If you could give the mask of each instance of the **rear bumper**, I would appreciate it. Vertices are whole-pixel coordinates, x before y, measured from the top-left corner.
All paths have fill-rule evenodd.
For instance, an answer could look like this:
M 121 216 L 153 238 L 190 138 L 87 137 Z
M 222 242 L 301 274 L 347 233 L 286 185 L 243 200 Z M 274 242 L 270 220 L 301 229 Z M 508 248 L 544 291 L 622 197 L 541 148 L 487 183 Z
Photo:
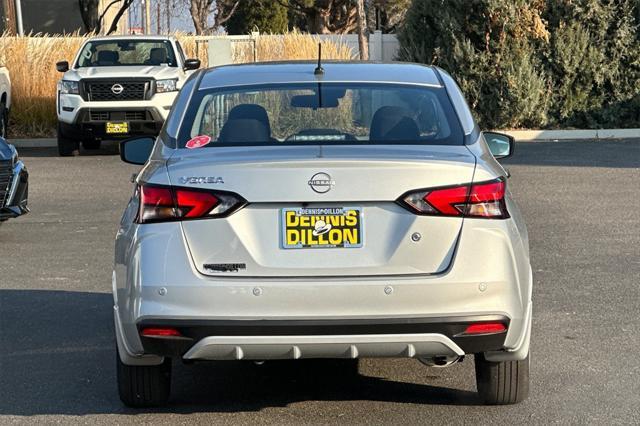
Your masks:
M 137 324 L 139 333 L 148 328 L 169 327 L 179 330 L 181 337 L 140 337 L 145 353 L 188 359 L 218 360 L 249 359 L 347 358 L 370 357 L 454 357 L 466 354 L 500 350 L 504 344 L 506 332 L 481 335 L 464 335 L 467 325 L 485 322 L 500 322 L 508 328 L 509 318 L 499 315 L 488 316 L 437 318 L 371 319 L 348 320 L 248 321 L 179 321 L 146 319 Z
M 126 226 L 118 233 L 113 286 L 117 330 L 121 357 L 125 363 L 157 363 L 164 356 L 176 356 L 204 359 L 227 359 L 241 355 L 243 359 L 282 357 L 344 356 L 353 345 L 360 356 L 432 356 L 435 347 L 447 349 L 437 356 L 447 356 L 459 349 L 464 353 L 483 353 L 503 359 L 519 359 L 528 348 L 531 312 L 531 270 L 527 254 L 510 220 L 486 222 L 467 220 L 463 229 L 452 267 L 444 274 L 415 276 L 307 277 L 290 278 L 212 277 L 200 274 L 191 260 L 179 223 L 170 223 Z M 452 324 L 462 328 L 467 318 L 497 318 L 508 320 L 508 331 L 498 338 L 470 337 L 460 340 Z M 168 344 L 140 337 L 140 326 L 176 326 L 186 338 L 181 342 Z M 380 349 L 381 342 L 377 336 L 391 339 L 388 351 Z M 321 337 L 321 342 L 309 342 L 310 336 Z M 437 334 L 436 344 L 424 346 Z M 315 330 L 309 323 L 323 325 Z M 362 324 L 370 324 L 365 332 Z

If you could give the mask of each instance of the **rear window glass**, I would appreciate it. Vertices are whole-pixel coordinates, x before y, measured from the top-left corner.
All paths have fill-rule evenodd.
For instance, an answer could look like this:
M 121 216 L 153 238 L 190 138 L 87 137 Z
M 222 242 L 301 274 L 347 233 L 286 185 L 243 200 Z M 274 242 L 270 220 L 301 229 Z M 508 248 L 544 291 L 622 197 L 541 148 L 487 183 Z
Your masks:
M 364 144 L 420 144 L 463 145 L 463 134 L 460 124 L 444 88 L 390 84 L 309 83 L 301 84 L 254 86 L 245 86 L 232 88 L 201 90 L 195 93 L 181 126 L 178 139 L 178 147 L 192 146 L 189 141 L 205 139 L 207 144 L 197 143 L 198 147 L 232 146 L 237 145 Z
M 78 58 L 77 67 L 122 66 L 150 65 L 155 66 L 159 66 L 164 65 L 173 67 L 177 66 L 174 50 L 169 40 L 128 40 L 113 40 L 91 41 L 86 43 L 82 49 Z

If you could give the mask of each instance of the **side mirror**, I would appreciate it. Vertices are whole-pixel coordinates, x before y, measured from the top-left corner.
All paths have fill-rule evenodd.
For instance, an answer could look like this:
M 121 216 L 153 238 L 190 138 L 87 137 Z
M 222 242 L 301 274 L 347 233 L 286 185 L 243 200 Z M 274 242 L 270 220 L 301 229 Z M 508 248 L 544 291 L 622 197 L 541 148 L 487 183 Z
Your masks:
M 125 140 L 120 143 L 120 156 L 123 161 L 131 164 L 142 165 L 146 163 L 150 156 L 155 143 L 155 139 L 151 137 L 138 137 Z
M 497 159 L 501 159 L 509 157 L 514 154 L 515 146 L 515 139 L 511 136 L 505 134 L 493 132 L 483 132 L 484 137 L 492 155 Z
M 56 68 L 58 72 L 62 72 L 63 73 L 69 70 L 69 65 L 68 61 L 61 61 L 56 63 Z
M 187 70 L 194 70 L 200 68 L 202 62 L 198 59 L 186 59 L 184 65 L 184 69 Z

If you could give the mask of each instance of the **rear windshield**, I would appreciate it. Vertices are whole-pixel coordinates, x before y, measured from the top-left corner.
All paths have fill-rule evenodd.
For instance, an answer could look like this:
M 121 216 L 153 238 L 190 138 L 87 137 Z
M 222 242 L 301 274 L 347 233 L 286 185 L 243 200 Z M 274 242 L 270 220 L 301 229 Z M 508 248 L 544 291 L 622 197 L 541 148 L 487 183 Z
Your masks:
M 85 44 L 78 58 L 77 67 L 122 66 L 149 65 L 157 66 L 164 65 L 173 67 L 177 66 L 174 51 L 169 40 L 104 40 L 102 41 L 91 41 Z
M 365 84 L 314 83 L 285 85 L 251 86 L 196 91 L 185 116 L 178 137 L 178 147 L 184 148 L 246 145 L 250 146 L 328 144 L 418 144 L 463 145 L 463 135 L 461 126 L 444 88 L 390 84 Z

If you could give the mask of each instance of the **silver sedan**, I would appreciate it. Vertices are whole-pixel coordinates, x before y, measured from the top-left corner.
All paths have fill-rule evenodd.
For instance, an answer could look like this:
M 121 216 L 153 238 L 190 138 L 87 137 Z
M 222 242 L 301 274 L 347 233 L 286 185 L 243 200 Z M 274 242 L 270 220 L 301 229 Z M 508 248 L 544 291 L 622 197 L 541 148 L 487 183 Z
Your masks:
M 358 357 L 411 357 L 428 366 L 448 366 L 474 355 L 478 393 L 487 404 L 508 404 L 522 401 L 528 395 L 532 281 L 526 226 L 508 190 L 508 172 L 495 160 L 512 154 L 515 142 L 509 136 L 480 131 L 455 81 L 442 69 L 413 64 L 327 63 L 296 62 L 227 66 L 198 71 L 184 84 L 158 139 L 135 138 L 121 143 L 122 160 L 143 165 L 117 233 L 113 279 L 114 311 L 118 352 L 118 381 L 121 400 L 132 407 L 166 403 L 170 390 L 171 360 L 253 360 L 337 358 L 356 369 Z

